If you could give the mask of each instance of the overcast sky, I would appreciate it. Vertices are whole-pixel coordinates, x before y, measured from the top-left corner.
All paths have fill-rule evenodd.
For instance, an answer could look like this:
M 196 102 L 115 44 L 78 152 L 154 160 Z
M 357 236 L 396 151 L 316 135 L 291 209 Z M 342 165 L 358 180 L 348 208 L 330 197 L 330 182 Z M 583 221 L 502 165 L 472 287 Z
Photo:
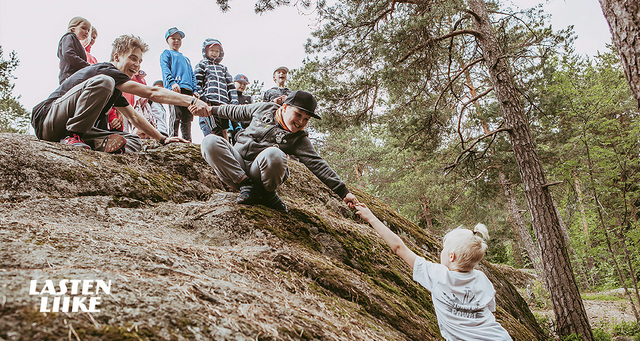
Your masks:
M 100 61 L 108 61 L 112 42 L 119 35 L 132 33 L 139 36 L 151 47 L 144 57 L 142 67 L 148 74 L 147 83 L 161 78 L 159 56 L 167 46 L 163 35 L 169 27 L 176 26 L 186 33 L 181 50 L 190 60 L 193 67 L 202 58 L 201 47 L 203 40 L 210 37 L 220 40 L 225 51 L 225 58 L 222 62 L 232 74 L 243 73 L 253 80 L 264 82 L 266 89 L 274 85 L 271 76 L 274 68 L 283 65 L 293 68 L 300 67 L 305 56 L 303 45 L 317 26 L 313 13 L 303 13 L 295 7 L 283 7 L 259 16 L 253 12 L 254 0 L 230 0 L 231 10 L 225 14 L 220 11 L 214 0 L 167 1 L 127 0 L 92 1 L 62 0 L 0 0 L 0 42 L 6 59 L 9 52 L 15 51 L 20 61 L 20 65 L 15 73 L 16 78 L 14 94 L 21 96 L 20 101 L 28 110 L 47 97 L 58 85 L 59 61 L 56 55 L 58 42 L 66 31 L 68 22 L 73 16 L 82 16 L 90 20 L 100 33 L 91 53 Z M 610 42 L 610 34 L 597 0 L 554 0 L 544 1 L 547 12 L 552 14 L 552 25 L 556 30 L 573 24 L 578 37 L 575 46 L 578 53 L 592 55 L 605 50 L 605 43 Z M 514 0 L 519 7 L 529 7 L 541 2 L 540 0 Z M 199 129 L 194 126 L 194 142 L 202 139 Z

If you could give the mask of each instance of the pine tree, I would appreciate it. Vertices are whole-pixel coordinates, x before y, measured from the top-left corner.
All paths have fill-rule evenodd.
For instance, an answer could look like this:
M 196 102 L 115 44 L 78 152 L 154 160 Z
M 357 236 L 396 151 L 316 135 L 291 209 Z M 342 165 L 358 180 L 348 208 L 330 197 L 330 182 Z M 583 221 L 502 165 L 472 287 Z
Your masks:
M 9 53 L 9 60 L 4 60 L 2 46 L 0 46 L 0 133 L 26 133 L 28 129 L 29 119 L 29 113 L 19 102 L 19 97 L 14 97 L 12 93 L 15 85 L 10 81 L 15 77 L 11 74 L 15 70 L 19 63 L 15 52 Z

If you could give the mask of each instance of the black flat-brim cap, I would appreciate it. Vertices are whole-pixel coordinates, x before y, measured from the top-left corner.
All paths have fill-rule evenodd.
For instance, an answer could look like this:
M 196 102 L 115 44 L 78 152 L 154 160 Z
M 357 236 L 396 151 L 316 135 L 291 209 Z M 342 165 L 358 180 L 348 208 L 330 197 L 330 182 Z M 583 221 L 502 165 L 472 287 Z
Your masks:
M 297 90 L 289 94 L 283 103 L 300 109 L 315 118 L 320 119 L 322 118 L 317 114 L 315 112 L 317 105 L 317 101 L 311 93 L 301 90 Z

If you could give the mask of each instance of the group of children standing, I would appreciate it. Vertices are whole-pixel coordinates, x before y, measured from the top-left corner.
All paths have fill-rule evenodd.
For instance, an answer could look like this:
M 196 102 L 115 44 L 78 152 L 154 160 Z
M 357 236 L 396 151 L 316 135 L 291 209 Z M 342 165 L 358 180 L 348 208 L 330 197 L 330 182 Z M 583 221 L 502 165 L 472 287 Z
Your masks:
M 242 94 L 249 81 L 243 74 L 232 78 L 226 67 L 220 64 L 225 54 L 219 40 L 206 39 L 202 47 L 203 59 L 192 69 L 188 58 L 179 52 L 185 34 L 173 26 L 164 35 L 169 48 L 161 54 L 163 81 L 154 83 L 155 87 L 148 87 L 140 68 L 142 56 L 149 48 L 139 37 L 124 34 L 114 41 L 110 62 L 100 63 L 90 59 L 90 49 L 98 34 L 86 19 L 78 17 L 71 20 L 67 32 L 60 41 L 58 52 L 60 59 L 60 87 L 32 110 L 32 124 L 38 138 L 106 152 L 137 151 L 141 148 L 140 137 L 123 132 L 113 133 L 127 124 L 124 119 L 162 144 L 190 140 L 193 115 L 200 116 L 200 125 L 205 135 L 201 148 L 203 157 L 225 184 L 240 191 L 237 204 L 261 204 L 286 214 L 288 210 L 275 191 L 288 178 L 287 155 L 294 155 L 366 222 L 370 224 L 395 253 L 413 269 L 413 278 L 430 291 L 442 336 L 447 340 L 512 340 L 507 332 L 495 319 L 493 312 L 496 308 L 494 287 L 483 273 L 474 269 L 484 256 L 488 234 L 485 226 L 480 224 L 473 230 L 458 228 L 445 235 L 439 264 L 430 262 L 414 253 L 361 202 L 349 190 L 343 181 L 316 152 L 305 130 L 310 118 L 320 119 L 315 96 L 305 91 L 291 91 L 284 87 L 289 69 L 278 67 L 273 74 L 277 86 L 265 92 L 262 103 L 251 104 L 251 98 Z M 162 134 L 160 124 L 153 121 L 154 103 L 151 99 L 171 105 L 170 137 Z M 110 108 L 117 108 L 125 117 L 104 122 Z M 140 114 L 141 109 L 134 110 L 133 105 L 147 108 L 151 115 Z M 131 93 L 132 99 L 126 99 L 125 92 Z M 179 129 L 184 139 L 176 137 Z
M 163 79 L 152 84 L 183 94 L 200 98 L 209 105 L 214 106 L 225 104 L 249 104 L 253 102 L 252 97 L 243 94 L 250 82 L 247 76 L 240 74 L 233 77 L 226 66 L 221 64 L 225 53 L 220 41 L 209 37 L 202 44 L 202 59 L 192 68 L 189 58 L 180 52 L 185 33 L 173 26 L 166 31 L 165 38 L 168 48 L 163 51 L 160 57 L 160 65 Z M 75 72 L 87 66 L 97 63 L 97 59 L 89 53 L 97 37 L 97 30 L 86 18 L 74 17 L 69 23 L 67 32 L 59 41 L 58 54 L 60 65 L 59 84 Z M 166 110 L 162 105 L 130 94 L 122 93 L 132 106 L 165 136 L 182 136 L 186 141 L 192 142 L 191 124 L 194 117 L 185 106 L 169 106 L 169 117 L 167 125 Z M 204 136 L 214 134 L 223 137 L 233 143 L 238 132 L 247 127 L 249 122 L 237 122 L 215 117 L 200 117 L 198 124 Z M 282 65 L 273 71 L 273 80 L 278 85 L 264 92 L 263 101 L 282 104 L 286 96 L 292 92 L 285 85 L 289 69 Z M 135 128 L 114 108 L 107 115 L 106 124 L 101 124 L 109 130 L 137 133 L 140 137 L 146 138 L 142 131 L 131 131 Z M 145 72 L 141 70 L 131 79 L 146 85 Z
M 189 59 L 180 52 L 185 33 L 176 27 L 171 27 L 164 35 L 169 48 L 163 51 L 160 58 L 164 87 L 183 94 L 194 95 L 201 99 L 211 106 L 218 106 L 226 104 L 237 105 L 252 104 L 252 98 L 243 94 L 249 82 L 247 76 L 239 73 L 233 78 L 227 67 L 221 64 L 225 54 L 222 44 L 218 39 L 206 38 L 202 45 L 202 59 L 192 68 Z M 215 134 L 233 143 L 236 134 L 247 126 L 249 122 L 237 122 L 218 117 L 200 117 L 198 122 L 204 136 Z M 191 141 L 191 124 L 193 117 L 187 107 L 172 107 L 169 127 L 172 136 L 178 136 L 178 130 L 184 139 Z M 281 104 L 291 91 L 284 87 L 289 69 L 285 67 L 279 67 L 274 72 L 274 79 L 278 86 L 268 90 L 264 96 L 263 101 Z

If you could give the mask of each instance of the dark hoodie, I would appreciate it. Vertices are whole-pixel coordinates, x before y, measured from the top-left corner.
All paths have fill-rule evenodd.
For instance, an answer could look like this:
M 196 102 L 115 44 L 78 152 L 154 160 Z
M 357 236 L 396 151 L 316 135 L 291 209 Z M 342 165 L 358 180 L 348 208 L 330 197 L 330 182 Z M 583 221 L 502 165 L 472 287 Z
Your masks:
M 61 39 L 59 42 L 57 55 L 60 60 L 59 84 L 62 84 L 63 82 L 77 71 L 85 67 L 90 65 L 87 61 L 87 56 L 84 48 L 75 33 L 71 32 L 67 32 Z
M 221 65 L 220 63 L 224 57 L 224 51 L 220 42 L 215 39 L 208 38 L 203 42 L 202 52 L 203 58 L 195 67 L 194 71 L 196 79 L 196 91 L 204 101 L 214 104 L 238 104 L 238 98 L 234 83 L 233 78 L 225 66 Z M 218 44 L 220 47 L 220 55 L 214 60 L 207 58 L 205 50 L 210 44 Z

